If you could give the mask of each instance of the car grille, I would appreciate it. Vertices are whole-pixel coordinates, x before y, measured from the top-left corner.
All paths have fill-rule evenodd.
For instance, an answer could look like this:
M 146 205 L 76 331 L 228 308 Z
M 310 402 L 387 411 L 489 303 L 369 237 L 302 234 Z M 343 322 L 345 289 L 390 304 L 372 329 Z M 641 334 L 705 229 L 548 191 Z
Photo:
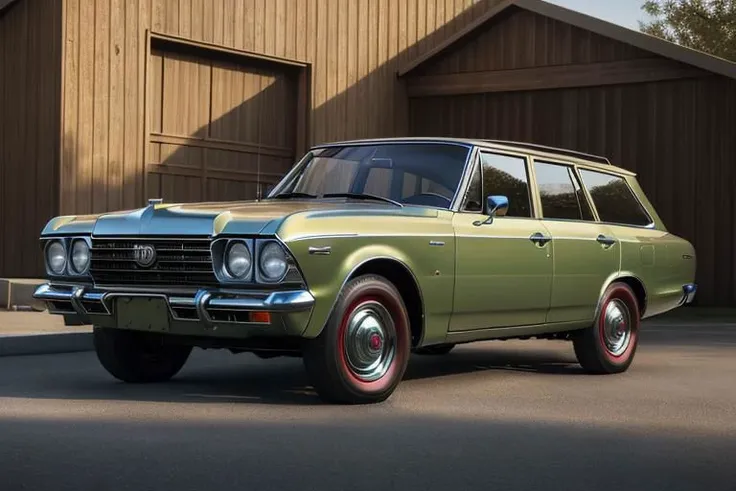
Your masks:
M 92 238 L 90 274 L 97 285 L 188 286 L 206 286 L 218 284 L 213 270 L 209 239 L 147 239 L 143 238 L 127 239 L 100 239 Z M 146 267 L 140 265 L 136 260 L 136 248 L 151 246 L 155 249 L 156 257 L 152 264 Z

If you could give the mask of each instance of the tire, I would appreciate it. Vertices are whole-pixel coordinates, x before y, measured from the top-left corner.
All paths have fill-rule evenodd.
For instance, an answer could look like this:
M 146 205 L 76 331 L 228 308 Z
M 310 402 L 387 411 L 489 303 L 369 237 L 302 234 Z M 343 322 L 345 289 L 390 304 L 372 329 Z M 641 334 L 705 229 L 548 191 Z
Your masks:
M 436 345 L 419 348 L 414 351 L 417 355 L 430 355 L 434 356 L 445 355 L 452 351 L 456 344 L 443 344 L 441 345 Z
M 638 346 L 640 323 L 640 313 L 637 299 L 630 287 L 622 283 L 614 283 L 607 288 L 601 300 L 593 325 L 580 332 L 573 338 L 574 350 L 579 362 L 586 372 L 594 374 L 612 374 L 625 372 L 630 367 Z
M 364 404 L 382 402 L 392 394 L 404 375 L 410 354 L 411 342 L 409 318 L 402 298 L 395 286 L 383 277 L 375 275 L 364 275 L 348 282 L 339 296 L 333 312 L 319 336 L 312 340 L 308 340 L 304 348 L 304 364 L 313 385 L 321 399 L 329 403 L 352 404 Z M 373 365 L 369 365 L 370 360 L 377 360 Z
M 192 347 L 188 346 L 163 343 L 163 336 L 145 332 L 95 327 L 93 331 L 94 346 L 98 358 L 103 367 L 115 378 L 128 383 L 150 383 L 167 381 L 179 372 L 189 357 Z

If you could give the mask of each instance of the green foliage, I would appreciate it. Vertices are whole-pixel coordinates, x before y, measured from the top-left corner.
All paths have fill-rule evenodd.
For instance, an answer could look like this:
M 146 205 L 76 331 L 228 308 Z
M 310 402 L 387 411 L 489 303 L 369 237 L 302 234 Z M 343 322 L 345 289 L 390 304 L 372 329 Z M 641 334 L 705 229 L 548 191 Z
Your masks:
M 641 31 L 679 44 L 736 62 L 736 0 L 647 0 L 641 8 L 652 18 L 652 22 L 640 22 Z

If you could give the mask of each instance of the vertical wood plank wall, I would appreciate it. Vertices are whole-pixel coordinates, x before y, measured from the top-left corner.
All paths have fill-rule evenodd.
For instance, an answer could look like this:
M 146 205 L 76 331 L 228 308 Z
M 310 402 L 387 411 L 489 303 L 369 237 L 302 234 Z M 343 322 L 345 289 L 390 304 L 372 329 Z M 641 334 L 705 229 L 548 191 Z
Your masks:
M 59 149 L 61 66 L 61 0 L 26 0 L 13 5 L 0 14 L 0 275 L 6 277 L 22 276 L 40 273 L 42 261 L 37 238 L 47 219 L 58 212 L 58 179 L 56 174 Z
M 704 73 L 702 77 L 655 82 L 543 90 L 411 98 L 411 132 L 418 135 L 438 135 L 527 141 L 547 145 L 569 148 L 609 157 L 613 163 L 636 172 L 645 191 L 670 231 L 693 241 L 698 253 L 698 301 L 701 305 L 736 306 L 736 258 L 732 246 L 736 233 L 736 168 L 736 81 Z M 556 65 L 574 65 L 635 59 L 655 56 L 632 47 L 529 12 L 520 10 L 504 17 L 473 39 L 431 60 L 409 76 L 508 70 Z M 529 49 L 505 49 L 511 46 L 525 46 Z
M 62 130 L 63 138 L 60 208 L 63 213 L 87 213 L 140 206 L 145 198 L 143 180 L 144 110 L 145 30 L 258 53 L 311 63 L 312 111 L 310 117 L 311 143 L 351 138 L 403 135 L 408 131 L 407 101 L 395 74 L 398 66 L 439 43 L 482 13 L 493 0 L 64 0 L 65 41 Z

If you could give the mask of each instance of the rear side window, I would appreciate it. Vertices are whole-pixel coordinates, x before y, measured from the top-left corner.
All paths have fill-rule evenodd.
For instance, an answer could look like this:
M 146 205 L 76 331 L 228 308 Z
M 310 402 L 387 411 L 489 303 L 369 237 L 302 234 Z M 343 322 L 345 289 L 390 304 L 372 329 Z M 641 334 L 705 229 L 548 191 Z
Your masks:
M 646 226 L 651 224 L 652 220 L 635 195 L 624 178 L 600 172 L 581 169 L 581 174 L 585 186 L 589 192 L 600 217 L 601 221 L 612 223 L 637 226 Z
M 572 168 L 565 165 L 536 161 L 535 166 L 536 178 L 539 190 L 543 216 L 549 219 L 580 220 L 593 221 L 593 214 L 576 176 Z

